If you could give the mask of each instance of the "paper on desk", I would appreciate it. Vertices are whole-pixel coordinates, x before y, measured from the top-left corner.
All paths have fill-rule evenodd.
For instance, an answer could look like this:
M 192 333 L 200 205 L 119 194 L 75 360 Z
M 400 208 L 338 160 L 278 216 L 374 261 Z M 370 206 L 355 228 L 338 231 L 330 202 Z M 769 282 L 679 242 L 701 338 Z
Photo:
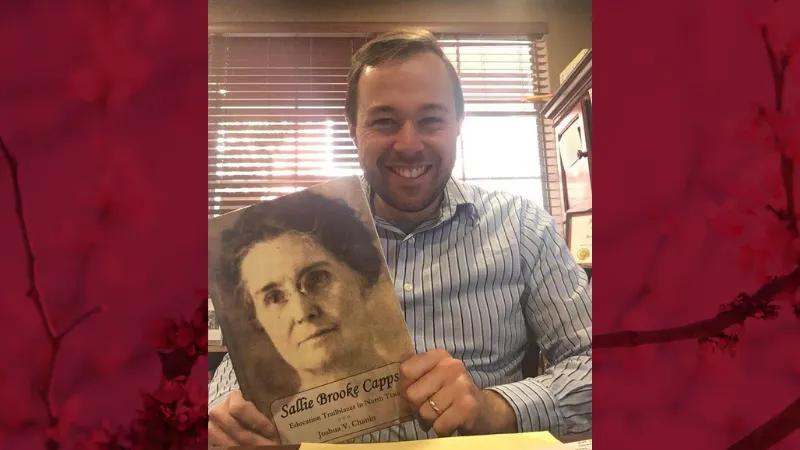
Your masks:
M 584 441 L 571 442 L 567 444 L 560 444 L 551 446 L 543 447 L 537 447 L 537 450 L 592 450 L 592 439 L 588 439 Z
M 592 439 L 580 441 L 575 442 L 546 447 L 542 447 L 541 450 L 592 450 Z
M 416 441 L 386 443 L 362 444 L 319 444 L 313 443 L 301 444 L 300 450 L 442 450 L 483 450 L 489 448 L 508 450 L 536 450 L 563 445 L 548 432 L 530 432 L 528 433 L 500 434 L 494 435 L 442 438 Z

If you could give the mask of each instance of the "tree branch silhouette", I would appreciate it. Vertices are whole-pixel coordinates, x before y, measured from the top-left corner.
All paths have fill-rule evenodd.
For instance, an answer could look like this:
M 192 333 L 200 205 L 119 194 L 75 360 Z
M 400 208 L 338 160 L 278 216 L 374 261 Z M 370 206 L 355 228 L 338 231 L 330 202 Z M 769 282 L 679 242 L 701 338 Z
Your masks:
M 779 413 L 758 427 L 745 437 L 730 446 L 727 450 L 761 450 L 769 448 L 781 441 L 797 430 L 800 423 L 800 397 Z
M 19 228 L 21 232 L 26 256 L 26 267 L 27 277 L 29 284 L 26 295 L 33 301 L 48 337 L 55 338 L 55 333 L 48 314 L 41 301 L 36 280 L 35 259 L 25 219 L 24 208 L 19 180 L 18 169 L 18 163 L 15 157 L 7 147 L 0 136 L 0 148 L 5 158 L 10 169 L 10 174 L 13 187 L 15 210 Z
M 26 268 L 28 285 L 27 296 L 33 303 L 50 342 L 51 350 L 46 379 L 40 390 L 40 395 L 46 407 L 48 416 L 48 426 L 52 428 L 57 426 L 59 421 L 58 409 L 53 399 L 52 387 L 56 363 L 62 340 L 78 326 L 94 314 L 102 310 L 100 306 L 93 307 L 76 319 L 61 332 L 56 332 L 37 286 L 35 257 L 26 220 L 23 200 L 19 177 L 18 162 L 16 158 L 0 137 L 0 149 L 9 167 L 13 190 L 16 217 L 22 238 L 26 257 Z M 49 436 L 44 443 L 47 450 L 57 450 L 61 443 Z
M 798 238 L 798 228 L 794 197 L 794 165 L 792 159 L 784 153 L 788 144 L 773 125 L 772 129 L 776 147 L 781 152 L 780 163 L 782 180 L 787 202 L 787 214 L 788 228 L 794 237 Z M 785 88 L 785 82 L 786 70 L 793 55 L 788 54 L 777 56 L 775 51 L 769 43 L 767 26 L 761 26 L 761 38 L 766 51 L 770 66 L 773 86 L 775 110 L 779 115 L 783 110 L 783 103 Z
M 729 306 L 729 310 L 722 311 L 714 317 L 685 325 L 655 330 L 643 331 L 622 331 L 596 335 L 593 339 L 593 348 L 633 347 L 642 345 L 673 342 L 685 340 L 724 339 L 726 335 L 724 331 L 732 326 L 742 324 L 750 317 L 763 318 L 768 318 L 774 315 L 776 311 L 771 303 L 778 293 L 800 286 L 800 265 L 794 271 L 782 277 L 775 278 L 770 282 L 764 285 L 750 297 L 742 294 Z

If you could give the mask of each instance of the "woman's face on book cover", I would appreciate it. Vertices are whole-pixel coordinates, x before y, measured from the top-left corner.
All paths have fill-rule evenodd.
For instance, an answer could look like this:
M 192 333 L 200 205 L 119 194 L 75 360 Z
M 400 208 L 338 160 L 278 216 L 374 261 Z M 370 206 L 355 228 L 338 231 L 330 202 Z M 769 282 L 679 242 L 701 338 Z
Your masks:
M 335 364 L 336 360 L 346 356 L 364 337 L 357 335 L 363 327 L 364 310 L 360 277 L 354 270 L 334 257 L 322 246 L 309 237 L 298 233 L 285 233 L 276 238 L 255 244 L 243 259 L 241 267 L 242 278 L 254 304 L 257 319 L 261 324 L 283 358 L 299 371 L 322 371 Z

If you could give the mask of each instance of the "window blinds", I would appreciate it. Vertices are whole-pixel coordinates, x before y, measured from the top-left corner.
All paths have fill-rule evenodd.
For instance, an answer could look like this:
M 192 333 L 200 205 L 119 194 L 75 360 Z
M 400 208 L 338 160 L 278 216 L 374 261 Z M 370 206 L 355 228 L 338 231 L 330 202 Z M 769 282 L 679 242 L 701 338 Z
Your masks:
M 208 116 L 209 217 L 228 212 L 336 177 L 361 173 L 353 144 L 349 137 L 344 116 L 346 78 L 352 56 L 370 37 L 323 36 L 319 37 L 209 37 Z M 439 35 L 440 42 L 446 54 L 459 72 L 465 93 L 466 117 L 458 145 L 459 153 L 454 176 L 472 183 L 527 196 L 544 205 L 540 149 L 541 124 L 533 104 L 521 102 L 523 97 L 540 91 L 540 73 L 534 41 L 525 36 L 493 36 Z

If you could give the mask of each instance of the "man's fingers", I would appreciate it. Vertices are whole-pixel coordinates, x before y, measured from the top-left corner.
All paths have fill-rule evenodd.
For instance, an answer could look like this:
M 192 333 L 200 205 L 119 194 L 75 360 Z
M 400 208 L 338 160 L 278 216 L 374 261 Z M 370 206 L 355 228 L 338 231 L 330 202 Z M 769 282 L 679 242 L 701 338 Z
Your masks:
M 422 403 L 418 410 L 418 414 L 429 423 L 433 424 L 450 409 L 452 409 L 457 402 L 462 402 L 462 408 L 465 404 L 462 398 L 472 398 L 464 393 L 467 392 L 466 381 L 461 377 L 448 381 L 443 387 Z M 431 404 L 431 400 L 436 406 L 435 410 Z
M 223 410 L 212 410 L 209 415 L 210 420 L 209 423 L 217 426 L 229 437 L 239 444 L 266 445 L 270 441 L 265 437 L 261 436 L 255 432 L 245 428 L 230 414 Z
M 456 379 L 464 369 L 462 363 L 453 359 L 440 361 L 438 365 L 424 375 L 404 390 L 405 396 L 411 405 L 417 410 L 421 407 L 435 394 L 442 389 L 452 380 Z
M 441 415 L 433 424 L 433 428 L 438 437 L 443 437 L 450 436 L 467 423 L 471 422 L 476 412 L 476 404 L 474 398 L 469 396 L 465 396 L 460 398 L 450 407 L 443 411 Z
M 277 439 L 276 429 L 270 420 L 256 408 L 254 404 L 244 399 L 240 391 L 235 391 L 230 394 L 228 410 L 230 414 L 241 426 L 266 438 L 273 439 Z
M 434 423 L 432 428 L 438 437 L 447 437 L 452 435 L 458 428 L 461 422 L 460 412 L 452 408 L 450 408 L 441 415 Z
M 209 444 L 215 446 L 237 446 L 238 444 L 235 440 L 226 434 L 219 425 L 212 421 L 209 421 L 208 426 L 208 436 Z
M 236 394 L 241 395 L 238 391 L 232 391 L 224 402 L 211 409 L 209 413 L 209 422 L 214 424 L 229 437 L 234 439 L 234 441 L 239 442 L 241 437 L 248 432 L 236 420 L 230 413 L 230 404 L 231 400 Z
M 401 389 L 404 385 L 407 387 L 438 365 L 441 361 L 451 357 L 445 350 L 436 349 L 425 353 L 413 355 L 401 364 L 400 368 L 401 382 Z
M 427 433 L 428 432 L 429 432 L 432 426 L 430 423 L 421 418 L 417 419 L 419 425 L 421 429 Z
M 441 422 L 440 414 L 434 411 L 428 402 L 432 397 L 443 414 L 452 401 L 453 395 L 447 387 L 451 380 L 457 380 L 466 370 L 461 362 L 454 359 L 444 350 L 437 349 L 425 353 L 412 356 L 403 363 L 400 368 L 400 391 L 409 404 L 421 428 L 427 432 L 432 428 L 436 430 L 438 422 L 441 429 L 436 432 L 448 432 L 451 427 L 455 431 L 460 424 L 448 424 L 453 413 L 449 414 L 445 421 Z M 447 395 L 441 396 L 442 391 L 447 391 Z M 455 383 L 461 389 L 460 383 Z

